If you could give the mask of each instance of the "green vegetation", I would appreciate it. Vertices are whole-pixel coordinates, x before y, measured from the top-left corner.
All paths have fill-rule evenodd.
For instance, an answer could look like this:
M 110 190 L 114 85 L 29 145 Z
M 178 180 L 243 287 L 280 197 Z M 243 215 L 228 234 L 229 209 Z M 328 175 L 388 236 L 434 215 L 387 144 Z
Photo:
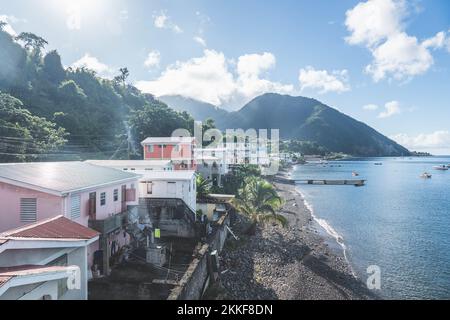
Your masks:
M 249 233 L 253 234 L 258 223 L 263 224 L 269 222 L 279 222 L 283 227 L 287 226 L 287 221 L 285 217 L 275 212 L 282 205 L 282 200 L 278 195 L 272 184 L 263 179 L 254 176 L 250 176 L 245 178 L 243 187 L 239 190 L 238 197 L 234 199 L 234 204 L 237 210 L 249 217 L 252 221 L 252 225 L 250 228 Z
M 211 181 L 204 178 L 200 175 L 197 175 L 196 179 L 196 183 L 197 199 L 207 197 L 211 192 Z
M 52 153 L 65 143 L 66 134 L 64 129 L 56 126 L 55 124 L 42 118 L 32 115 L 29 111 L 25 109 L 21 101 L 9 95 L 0 92 L 0 159 L 11 162 L 22 161 L 29 161 L 39 159 L 42 157 L 49 157 L 48 153 Z
M 304 155 L 320 155 L 324 156 L 328 154 L 329 150 L 319 145 L 318 143 L 309 141 L 291 140 L 280 142 L 280 152 L 287 152 L 300 153 Z
M 170 136 L 174 129 L 182 128 L 193 130 L 193 120 L 187 113 L 177 112 L 171 109 L 151 95 L 142 93 L 136 88 L 128 84 L 129 71 L 126 67 L 119 69 L 116 77 L 111 80 L 101 78 L 94 71 L 84 68 L 64 68 L 58 53 L 54 51 L 43 54 L 47 41 L 37 35 L 27 32 L 14 37 L 3 31 L 4 25 L 0 29 L 0 91 L 16 98 L 21 107 L 28 110 L 31 115 L 38 117 L 56 130 L 65 129 L 67 142 L 63 145 L 59 139 L 49 145 L 33 144 L 33 150 L 24 148 L 18 142 L 14 145 L 9 142 L 7 151 L 1 151 L 0 161 L 15 161 L 26 160 L 28 153 L 40 154 L 39 160 L 75 160 L 91 158 L 111 158 L 115 159 L 126 158 L 140 158 L 142 150 L 140 140 L 148 136 Z M 2 125 L 15 126 L 14 120 L 2 118 Z M 1 95 L 3 105 L 8 103 L 5 95 Z M 51 157 L 44 156 L 51 149 Z

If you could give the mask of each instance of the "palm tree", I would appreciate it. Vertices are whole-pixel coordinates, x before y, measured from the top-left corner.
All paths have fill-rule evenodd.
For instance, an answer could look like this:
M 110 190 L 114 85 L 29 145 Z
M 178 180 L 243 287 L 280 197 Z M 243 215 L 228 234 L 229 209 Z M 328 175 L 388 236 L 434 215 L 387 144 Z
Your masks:
M 244 186 L 239 192 L 240 196 L 233 201 L 236 209 L 248 216 L 252 220 L 252 224 L 249 229 L 248 233 L 253 234 L 256 230 L 256 224 L 260 223 L 263 224 L 270 221 L 279 223 L 284 227 L 286 227 L 288 223 L 285 217 L 275 212 L 282 205 L 282 199 L 278 195 L 275 189 L 270 183 L 263 179 L 255 177 L 250 177 L 245 179 Z
M 197 194 L 197 198 L 203 198 L 207 197 L 210 192 L 211 188 L 211 181 L 204 178 L 200 175 L 197 175 L 196 180 L 196 186 Z

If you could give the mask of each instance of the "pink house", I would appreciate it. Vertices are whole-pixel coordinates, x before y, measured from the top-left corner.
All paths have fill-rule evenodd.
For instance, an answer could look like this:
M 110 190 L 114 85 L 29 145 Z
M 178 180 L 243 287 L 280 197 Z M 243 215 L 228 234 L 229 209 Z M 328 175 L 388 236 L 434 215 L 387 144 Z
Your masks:
M 95 273 L 101 273 L 108 274 L 110 261 L 120 251 L 121 247 L 129 243 L 129 237 L 124 231 L 122 222 L 129 206 L 136 206 L 138 202 L 136 191 L 138 184 L 139 175 L 110 168 L 98 166 L 82 162 L 57 162 L 53 163 L 36 163 L 0 164 L 0 233 L 10 229 L 22 227 L 28 224 L 61 215 L 79 224 L 99 231 L 101 235 L 99 240 L 89 246 L 87 251 L 89 268 Z
M 195 151 L 195 147 L 196 143 L 195 138 L 191 137 L 150 137 L 141 142 L 144 149 L 143 156 L 144 154 L 144 160 L 172 160 L 175 170 L 196 170 Z

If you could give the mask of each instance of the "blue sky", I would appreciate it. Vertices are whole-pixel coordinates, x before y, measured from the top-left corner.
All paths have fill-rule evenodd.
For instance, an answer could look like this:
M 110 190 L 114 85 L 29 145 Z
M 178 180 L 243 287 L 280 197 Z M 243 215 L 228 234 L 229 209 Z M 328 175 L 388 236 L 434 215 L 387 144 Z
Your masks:
M 47 39 L 50 44 L 47 50 L 58 49 L 66 66 L 78 66 L 85 65 L 94 69 L 102 76 L 111 77 L 124 65 L 131 71 L 130 81 L 143 90 L 156 94 L 181 94 L 216 104 L 229 109 L 237 109 L 257 95 L 269 91 L 313 97 L 368 124 L 412 149 L 450 154 L 450 2 L 446 0 L 418 1 L 386 0 L 306 1 L 245 1 L 237 0 L 217 1 L 193 0 L 164 1 L 82 0 L 75 3 L 69 0 L 11 1 L 0 0 L 0 19 L 9 23 L 9 32 L 31 31 Z

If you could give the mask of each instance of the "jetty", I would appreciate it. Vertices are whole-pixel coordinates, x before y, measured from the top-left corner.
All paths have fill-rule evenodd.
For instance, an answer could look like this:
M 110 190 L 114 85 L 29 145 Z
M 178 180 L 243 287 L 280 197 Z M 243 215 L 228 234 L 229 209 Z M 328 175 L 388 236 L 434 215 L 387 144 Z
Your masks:
M 298 183 L 310 184 L 327 185 L 347 185 L 360 186 L 364 186 L 366 181 L 367 180 L 359 179 L 333 179 L 335 180 L 327 179 L 296 179 L 295 181 Z

